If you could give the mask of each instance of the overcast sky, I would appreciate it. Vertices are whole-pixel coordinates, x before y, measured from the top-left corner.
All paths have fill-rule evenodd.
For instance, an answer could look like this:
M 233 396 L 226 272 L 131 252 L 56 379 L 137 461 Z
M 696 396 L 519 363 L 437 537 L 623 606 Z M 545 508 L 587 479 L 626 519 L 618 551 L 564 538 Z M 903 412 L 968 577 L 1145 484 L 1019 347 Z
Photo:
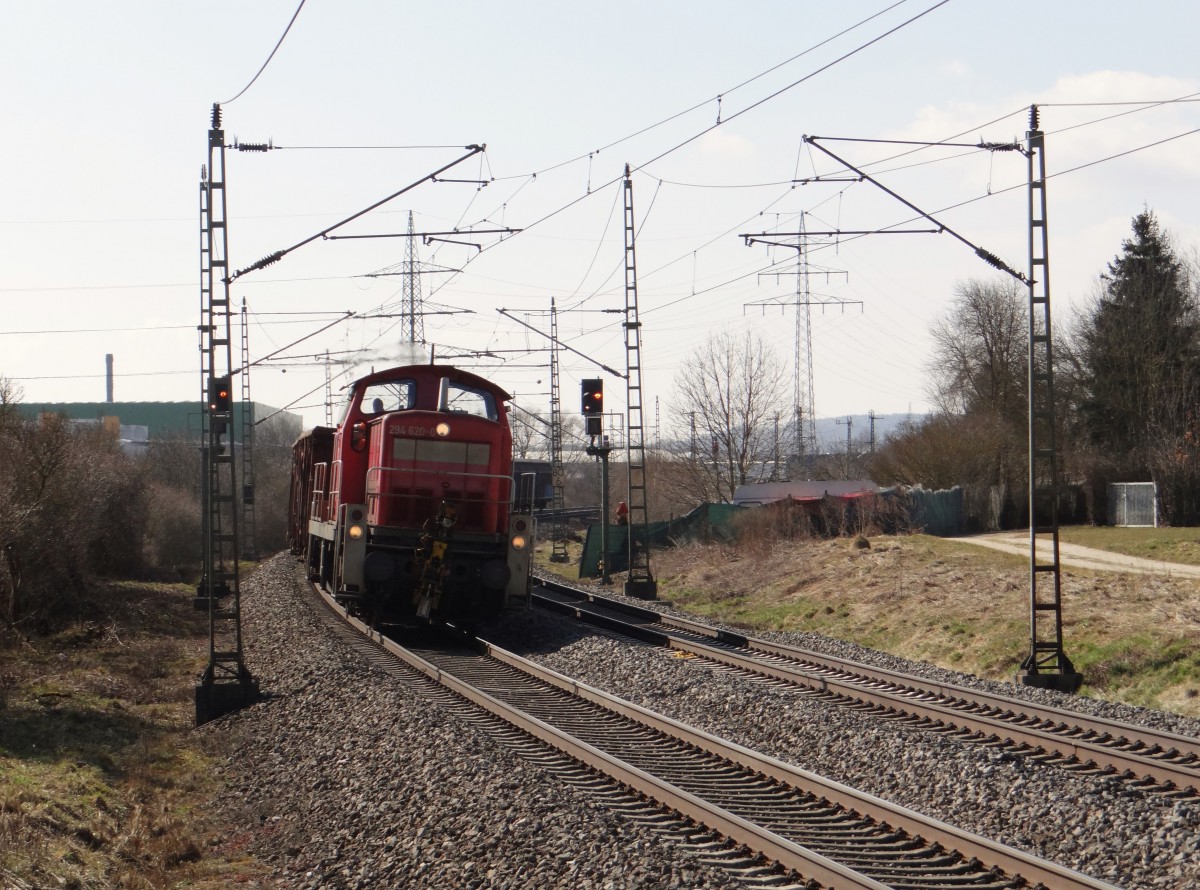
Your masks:
M 487 149 L 443 175 L 471 182 L 428 182 L 335 232 L 361 235 L 405 232 L 410 210 L 418 232 L 510 227 L 517 235 L 480 234 L 419 246 L 426 306 L 425 333 L 439 357 L 490 349 L 493 357 L 456 360 L 499 381 L 530 411 L 547 410 L 549 382 L 544 338 L 497 312 L 502 307 L 542 331 L 554 297 L 563 341 L 598 362 L 623 370 L 624 245 L 621 176 L 632 165 L 646 409 L 657 407 L 665 435 L 673 420 L 672 379 L 692 351 L 714 330 L 746 331 L 766 337 L 791 369 L 797 320 L 795 302 L 795 249 L 743 245 L 742 233 L 816 231 L 930 227 L 869 182 L 794 183 L 809 176 L 846 178 L 837 162 L 802 142 L 804 135 L 977 143 L 1023 141 L 1036 102 L 1046 136 L 1052 301 L 1058 325 L 1088 299 L 1140 210 L 1150 207 L 1184 252 L 1200 242 L 1200 124 L 1200 104 L 1145 105 L 1200 93 L 1195 57 L 1200 8 L 1195 2 L 1079 0 L 804 2 L 409 3 L 378 0 L 307 0 L 271 63 L 241 96 L 295 14 L 299 0 L 8 3 L 1 4 L 0 61 L 5 139 L 0 142 L 0 369 L 32 402 L 103 400 L 105 353 L 115 354 L 117 400 L 191 400 L 199 397 L 199 185 L 213 102 L 222 102 L 227 139 L 280 145 L 268 153 L 228 153 L 230 263 L 237 269 L 310 237 L 486 143 Z M 812 344 L 817 415 L 925 411 L 929 321 L 947 310 L 957 281 L 1001 275 L 946 233 L 810 239 L 810 291 L 833 306 L 813 310 Z M 1028 265 L 1026 160 L 1016 154 L 827 140 L 821 144 L 1022 272 Z M 248 302 L 252 359 L 276 352 L 348 311 L 371 317 L 396 312 L 402 280 L 370 275 L 402 263 L 404 238 L 316 240 L 233 284 L 234 303 Z M 253 398 L 301 413 L 308 424 L 324 420 L 324 352 L 359 369 L 391 365 L 398 353 L 399 319 L 375 317 L 342 322 L 253 368 Z M 579 378 L 600 375 L 596 364 L 563 353 L 564 409 L 577 410 Z M 622 382 L 609 378 L 610 408 L 623 404 Z

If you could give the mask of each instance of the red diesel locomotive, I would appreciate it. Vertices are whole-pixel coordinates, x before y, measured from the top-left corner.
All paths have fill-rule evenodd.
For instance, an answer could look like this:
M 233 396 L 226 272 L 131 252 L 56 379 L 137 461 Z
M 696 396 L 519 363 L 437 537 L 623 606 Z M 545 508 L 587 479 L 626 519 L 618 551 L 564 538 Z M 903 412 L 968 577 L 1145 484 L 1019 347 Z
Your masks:
M 336 430 L 319 426 L 303 434 L 293 446 L 289 538 L 294 553 L 306 555 L 309 575 L 353 611 L 371 622 L 402 622 L 428 618 L 467 627 L 504 609 L 525 608 L 529 603 L 533 523 L 531 515 L 513 511 L 512 442 L 505 391 L 480 376 L 449 366 L 431 364 L 403 366 L 371 374 L 352 383 L 344 415 Z

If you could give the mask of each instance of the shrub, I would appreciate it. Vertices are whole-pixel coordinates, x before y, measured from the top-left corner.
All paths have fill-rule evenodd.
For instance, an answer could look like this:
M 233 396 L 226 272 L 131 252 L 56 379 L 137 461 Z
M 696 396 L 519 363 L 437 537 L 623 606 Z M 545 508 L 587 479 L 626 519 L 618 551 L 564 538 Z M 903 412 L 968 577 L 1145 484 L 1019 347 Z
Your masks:
M 144 555 L 148 567 L 156 573 L 169 577 L 182 577 L 198 571 L 203 559 L 202 547 L 201 506 L 194 494 L 160 482 L 151 482 L 147 491 L 147 523 L 144 541 Z
M 130 461 L 122 455 L 115 437 L 97 428 L 75 428 L 64 417 L 45 416 L 34 422 L 12 421 L 0 428 L 0 541 L 0 615 L 7 628 L 25 623 L 48 628 L 74 615 L 90 575 L 134 571 L 140 568 L 143 519 L 141 485 Z

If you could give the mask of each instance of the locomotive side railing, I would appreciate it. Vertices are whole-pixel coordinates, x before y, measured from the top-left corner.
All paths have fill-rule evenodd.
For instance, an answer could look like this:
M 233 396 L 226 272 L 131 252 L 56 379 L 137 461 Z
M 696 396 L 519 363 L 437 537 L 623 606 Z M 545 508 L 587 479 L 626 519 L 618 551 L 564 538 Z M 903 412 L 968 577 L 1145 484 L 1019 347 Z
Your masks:
M 328 463 L 317 463 L 312 467 L 311 500 L 308 516 L 312 519 L 324 520 L 326 516 L 326 504 L 328 495 L 325 491 L 328 469 Z
M 329 487 L 324 504 L 327 511 L 321 518 L 329 521 L 336 518 L 333 514 L 335 505 L 341 502 L 341 496 L 340 486 L 342 475 L 342 460 L 333 460 L 330 465 L 328 480 Z M 336 479 L 338 487 L 334 487 Z

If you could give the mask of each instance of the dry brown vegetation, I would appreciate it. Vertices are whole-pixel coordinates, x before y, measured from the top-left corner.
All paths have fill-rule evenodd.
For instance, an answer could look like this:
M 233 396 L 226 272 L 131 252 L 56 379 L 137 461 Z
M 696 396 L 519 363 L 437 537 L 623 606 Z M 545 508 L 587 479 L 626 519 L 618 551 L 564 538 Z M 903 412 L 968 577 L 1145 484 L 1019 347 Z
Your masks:
M 253 862 L 240 861 L 238 851 L 222 845 L 211 804 L 219 790 L 218 752 L 206 752 L 192 729 L 194 720 L 193 689 L 207 643 L 207 617 L 191 609 L 193 590 L 182 586 L 112 584 L 97 593 L 89 615 L 49 636 L 8 640 L 0 650 L 0 886 L 17 890 L 33 887 L 106 888 L 224 887 L 265 872 Z

